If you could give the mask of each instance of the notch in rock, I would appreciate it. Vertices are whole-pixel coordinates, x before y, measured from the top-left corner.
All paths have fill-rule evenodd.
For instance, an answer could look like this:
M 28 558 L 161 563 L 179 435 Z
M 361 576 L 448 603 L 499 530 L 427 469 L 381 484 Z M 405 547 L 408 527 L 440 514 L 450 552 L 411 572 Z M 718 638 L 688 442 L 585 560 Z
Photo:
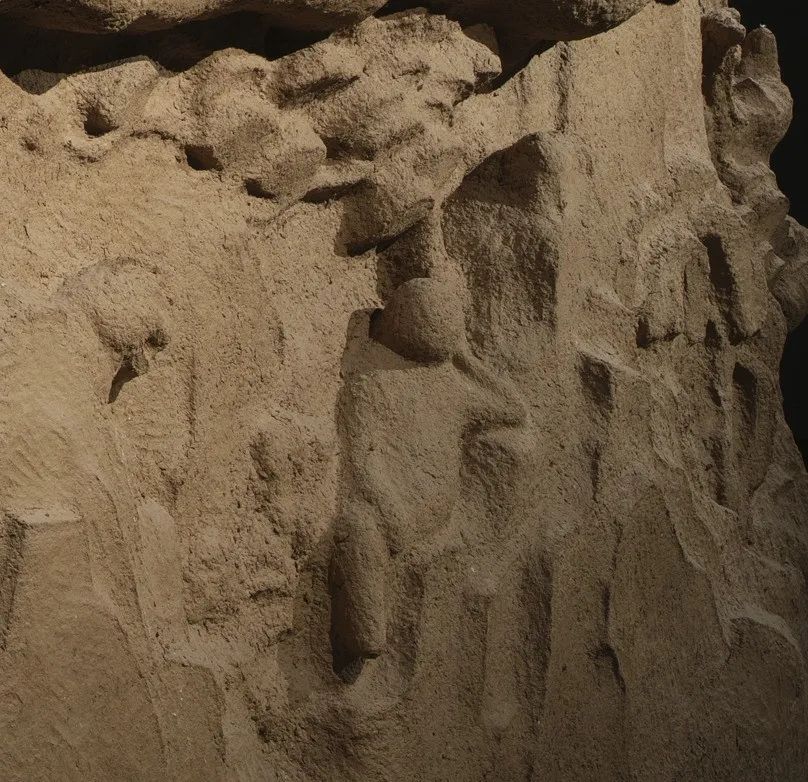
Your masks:
M 199 171 L 220 171 L 223 167 L 211 145 L 200 145 L 188 144 L 184 149 L 186 160 L 190 168 Z
M 107 401 L 110 405 L 117 400 L 124 386 L 131 381 L 147 372 L 149 368 L 149 362 L 145 349 L 155 352 L 162 350 L 168 343 L 167 335 L 161 329 L 157 329 L 147 337 L 144 347 L 124 353 L 119 366 L 111 383 Z
M 126 384 L 140 375 L 141 373 L 137 367 L 138 362 L 134 356 L 125 356 L 122 361 L 112 381 L 107 401 L 110 405 L 116 401 L 121 391 Z
M 111 121 L 99 107 L 95 106 L 90 106 L 85 109 L 83 126 L 86 134 L 90 137 L 96 138 L 108 134 L 116 129 L 115 123 Z

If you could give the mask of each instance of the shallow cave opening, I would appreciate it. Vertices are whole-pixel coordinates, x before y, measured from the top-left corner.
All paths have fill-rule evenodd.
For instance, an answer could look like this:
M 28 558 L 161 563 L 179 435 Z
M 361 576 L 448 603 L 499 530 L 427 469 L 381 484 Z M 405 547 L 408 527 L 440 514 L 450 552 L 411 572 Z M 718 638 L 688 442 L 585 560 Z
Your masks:
M 744 25 L 749 29 L 764 25 L 768 26 L 777 37 L 783 79 L 790 89 L 794 99 L 794 120 L 788 133 L 773 155 L 772 164 L 781 188 L 791 202 L 791 214 L 804 225 L 808 225 L 808 157 L 803 149 L 808 135 L 808 49 L 804 41 L 804 32 L 808 24 L 808 8 L 799 3 L 775 2 L 771 0 L 732 0 L 731 4 L 741 12 Z M 806 463 L 808 465 L 808 350 L 808 320 L 788 337 L 781 365 L 780 378 L 784 402 L 785 415 Z

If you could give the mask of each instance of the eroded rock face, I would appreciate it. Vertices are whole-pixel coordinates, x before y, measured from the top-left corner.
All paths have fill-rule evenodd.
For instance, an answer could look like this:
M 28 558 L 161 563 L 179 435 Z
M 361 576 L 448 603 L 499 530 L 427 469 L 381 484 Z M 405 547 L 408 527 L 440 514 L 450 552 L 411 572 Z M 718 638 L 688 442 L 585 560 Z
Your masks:
M 0 777 L 5 780 L 485 780 L 802 780 L 808 776 L 808 527 L 808 477 L 782 416 L 776 372 L 785 336 L 808 312 L 808 245 L 768 167 L 768 157 L 788 126 L 792 103 L 779 77 L 775 40 L 767 30 L 746 31 L 724 2 L 428 2 L 425 8 L 300 1 L 144 36 L 54 34 L 38 25 L 111 32 L 173 25 L 223 8 L 105 9 L 7 6 L 17 20 L 0 32 L 0 137 L 3 270 L 0 287 Z
M 654 0 L 427 0 L 424 4 L 436 12 L 444 13 L 465 23 L 483 22 L 495 28 L 503 50 L 509 58 L 519 60 L 533 53 L 538 46 L 547 46 L 550 42 L 582 39 L 607 31 L 626 21 Z
M 148 0 L 142 3 L 131 0 L 115 0 L 111 3 L 85 0 L 73 3 L 61 0 L 33 3 L 22 0 L 2 0 L 0 11 L 20 20 L 46 27 L 92 33 L 143 32 L 168 28 L 180 23 L 240 11 L 252 11 L 264 15 L 276 25 L 288 30 L 311 31 L 331 31 L 361 21 L 385 6 L 384 0 L 238 0 L 234 3 L 220 0 Z M 490 0 L 427 0 L 423 3 L 412 2 L 406 5 L 414 9 L 422 5 L 462 19 L 473 18 L 528 33 L 535 40 L 572 40 L 605 31 L 624 22 L 652 0 L 505 0 L 501 3 Z
M 241 11 L 255 11 L 264 14 L 275 24 L 289 30 L 316 31 L 331 31 L 359 21 L 371 15 L 384 4 L 383 0 L 238 0 L 234 3 L 221 0 L 117 0 L 108 3 L 97 0 L 81 0 L 74 2 L 59 0 L 32 3 L 25 0 L 4 0 L 0 4 L 0 13 L 39 26 L 77 32 L 102 33 L 130 32 L 138 33 L 169 28 L 180 23 Z

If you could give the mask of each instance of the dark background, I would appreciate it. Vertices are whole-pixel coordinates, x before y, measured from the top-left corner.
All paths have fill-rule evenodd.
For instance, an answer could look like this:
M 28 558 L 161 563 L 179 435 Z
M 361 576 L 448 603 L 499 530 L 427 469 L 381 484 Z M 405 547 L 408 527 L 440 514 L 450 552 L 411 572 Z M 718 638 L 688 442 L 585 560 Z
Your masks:
M 748 29 L 763 25 L 768 26 L 777 36 L 783 79 L 790 89 L 794 98 L 794 121 L 788 134 L 776 150 L 771 162 L 782 190 L 791 201 L 791 214 L 804 225 L 808 225 L 808 156 L 804 147 L 808 141 L 808 13 L 802 0 L 732 0 L 732 5 L 741 11 L 744 23 Z M 781 385 L 783 391 L 785 414 L 808 466 L 808 319 L 788 338 L 781 366 Z

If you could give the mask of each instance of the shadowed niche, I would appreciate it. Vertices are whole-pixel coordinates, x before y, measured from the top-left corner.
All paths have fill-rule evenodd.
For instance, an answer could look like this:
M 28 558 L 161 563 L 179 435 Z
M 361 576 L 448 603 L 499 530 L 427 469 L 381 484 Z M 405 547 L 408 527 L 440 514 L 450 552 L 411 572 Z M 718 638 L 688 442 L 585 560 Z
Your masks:
M 184 71 L 215 52 L 234 47 L 272 60 L 309 46 L 323 38 L 324 34 L 304 34 L 272 27 L 267 19 L 258 14 L 236 13 L 223 18 L 185 23 L 163 31 L 141 34 L 112 34 L 106 35 L 47 30 L 11 21 L 4 21 L 0 30 L 0 70 L 12 79 L 25 70 L 39 70 L 54 74 L 55 78 L 43 82 L 43 92 L 59 83 L 58 74 L 66 75 L 144 55 L 170 71 Z

